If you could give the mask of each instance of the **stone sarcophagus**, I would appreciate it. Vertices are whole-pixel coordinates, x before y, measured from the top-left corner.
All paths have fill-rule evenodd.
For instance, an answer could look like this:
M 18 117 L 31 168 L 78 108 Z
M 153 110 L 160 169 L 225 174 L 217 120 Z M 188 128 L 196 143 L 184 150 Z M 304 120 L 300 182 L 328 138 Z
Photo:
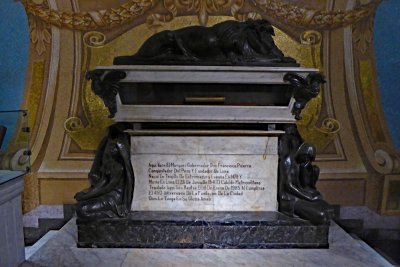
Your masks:
M 170 32 L 161 32 L 150 38 L 134 56 L 116 57 L 113 66 L 101 66 L 87 73 L 87 78 L 92 80 L 92 90 L 102 98 L 116 124 L 110 127 L 108 134 L 99 146 L 89 177 L 91 187 L 77 194 L 78 245 L 82 247 L 243 248 L 328 247 L 329 220 L 334 216 L 331 207 L 324 201 L 315 186 L 320 170 L 311 163 L 315 158 L 315 148 L 301 139 L 295 125 L 306 103 L 318 94 L 320 85 L 324 80 L 318 70 L 301 68 L 292 59 L 285 57 L 273 43 L 270 23 L 264 21 L 234 22 L 227 21 L 208 28 L 197 26 Z M 216 37 L 230 33 L 235 42 L 227 43 Z

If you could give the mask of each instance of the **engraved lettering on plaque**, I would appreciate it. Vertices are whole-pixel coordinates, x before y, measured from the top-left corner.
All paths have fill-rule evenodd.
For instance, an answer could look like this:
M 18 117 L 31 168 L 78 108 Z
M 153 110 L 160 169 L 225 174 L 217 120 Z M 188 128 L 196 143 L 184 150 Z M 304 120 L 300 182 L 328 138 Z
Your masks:
M 277 170 L 278 158 L 276 149 L 277 139 L 264 137 L 240 138 L 233 138 L 232 143 L 223 143 L 224 138 L 206 137 L 171 137 L 166 140 L 140 137 L 135 140 L 136 149 L 132 154 L 132 160 L 135 177 L 135 187 L 132 210 L 216 211 L 220 210 L 231 211 L 254 211 L 277 210 Z M 228 153 L 227 146 L 231 149 Z

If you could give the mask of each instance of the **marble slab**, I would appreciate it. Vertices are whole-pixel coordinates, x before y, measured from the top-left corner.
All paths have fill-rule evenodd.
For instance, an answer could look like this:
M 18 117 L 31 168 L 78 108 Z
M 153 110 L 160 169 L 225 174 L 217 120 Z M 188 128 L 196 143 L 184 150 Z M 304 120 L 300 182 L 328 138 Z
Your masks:
M 290 67 L 266 67 L 244 66 L 187 66 L 177 65 L 173 66 L 143 65 L 115 65 L 111 66 L 99 66 L 95 68 L 107 71 L 120 70 L 126 72 L 126 77 L 120 82 L 153 82 L 164 83 L 168 82 L 185 83 L 240 83 L 263 84 L 282 84 L 286 83 L 283 79 L 284 75 L 289 72 L 295 73 L 306 76 L 308 74 L 318 72 L 318 69 L 312 68 Z
M 25 174 L 25 172 L 19 171 L 1 170 L 0 171 L 0 185 L 5 183 L 11 180 L 19 177 Z
M 212 105 L 126 105 L 122 104 L 119 94 L 116 99 L 118 113 L 115 114 L 114 120 L 117 122 L 209 122 L 232 123 L 295 123 L 296 121 L 291 112 L 294 102 L 293 98 L 287 106 L 234 106 Z
M 224 136 L 131 136 L 131 159 L 135 177 L 135 187 L 131 211 L 144 211 L 148 210 L 157 211 L 277 211 L 277 179 L 278 157 L 277 152 L 278 138 L 269 136 L 228 137 Z

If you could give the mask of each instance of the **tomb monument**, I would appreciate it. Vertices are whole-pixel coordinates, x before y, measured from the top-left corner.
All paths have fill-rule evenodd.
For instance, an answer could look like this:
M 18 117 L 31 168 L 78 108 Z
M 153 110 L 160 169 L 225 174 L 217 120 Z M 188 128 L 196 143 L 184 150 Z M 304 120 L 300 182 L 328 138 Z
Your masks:
M 316 186 L 320 169 L 313 164 L 316 154 L 315 146 L 304 142 L 296 128 L 296 120 L 301 119 L 301 112 L 309 100 L 317 96 L 324 78 L 317 69 L 301 68 L 294 59 L 285 56 L 273 42 L 274 29 L 266 20 L 250 20 L 245 22 L 225 21 L 212 27 L 192 26 L 173 31 L 165 31 L 155 34 L 146 41 L 135 55 L 116 57 L 112 66 L 100 66 L 86 74 L 91 81 L 94 93 L 101 97 L 115 122 L 98 147 L 89 176 L 90 188 L 76 194 L 77 204 L 78 247 L 200 248 L 328 248 L 329 221 L 333 216 L 333 208 L 324 201 Z

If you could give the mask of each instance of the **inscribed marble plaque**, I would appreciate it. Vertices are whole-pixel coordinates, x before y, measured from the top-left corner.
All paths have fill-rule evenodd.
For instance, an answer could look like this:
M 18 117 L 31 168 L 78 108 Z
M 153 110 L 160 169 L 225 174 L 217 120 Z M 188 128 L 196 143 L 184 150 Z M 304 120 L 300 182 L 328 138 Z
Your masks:
M 277 149 L 278 137 L 256 136 L 247 137 L 207 136 L 131 136 L 131 159 L 135 177 L 135 185 L 132 210 L 191 211 L 273 211 L 277 210 L 277 176 L 278 160 Z

